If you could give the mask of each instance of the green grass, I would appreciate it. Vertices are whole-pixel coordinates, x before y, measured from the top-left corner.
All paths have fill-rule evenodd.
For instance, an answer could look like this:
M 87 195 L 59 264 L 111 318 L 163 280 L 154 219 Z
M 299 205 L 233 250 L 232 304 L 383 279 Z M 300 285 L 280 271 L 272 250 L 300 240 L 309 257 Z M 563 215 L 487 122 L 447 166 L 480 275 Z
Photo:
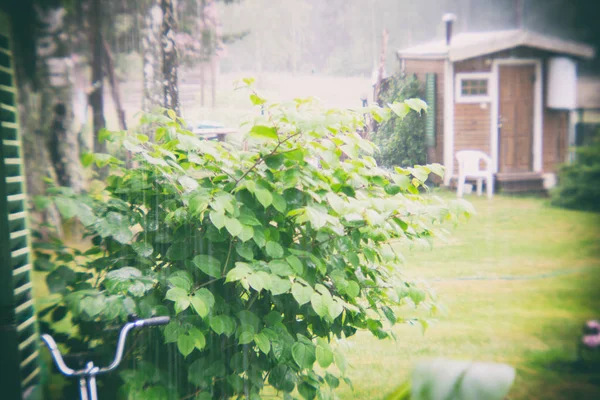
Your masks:
M 517 368 L 517 378 L 509 399 L 585 399 L 600 398 L 600 369 L 576 362 L 576 349 L 583 323 L 588 319 L 600 317 L 600 215 L 569 211 L 548 207 L 547 200 L 496 196 L 492 201 L 468 196 L 478 213 L 467 222 L 451 229 L 451 239 L 446 243 L 435 243 L 432 250 L 408 253 L 404 272 L 408 277 L 428 280 L 448 310 L 423 335 L 418 327 L 403 325 L 394 328 L 398 341 L 378 340 L 365 333 L 360 333 L 349 340 L 347 354 L 352 367 L 349 374 L 355 385 L 353 393 L 347 386 L 340 388 L 338 393 L 342 399 L 381 399 L 406 378 L 415 362 L 421 358 L 442 357 L 507 363 Z M 574 273 L 539 279 L 505 280 L 492 278 L 503 276 L 528 277 L 570 269 Z M 493 280 L 456 280 L 461 277 L 489 277 Z

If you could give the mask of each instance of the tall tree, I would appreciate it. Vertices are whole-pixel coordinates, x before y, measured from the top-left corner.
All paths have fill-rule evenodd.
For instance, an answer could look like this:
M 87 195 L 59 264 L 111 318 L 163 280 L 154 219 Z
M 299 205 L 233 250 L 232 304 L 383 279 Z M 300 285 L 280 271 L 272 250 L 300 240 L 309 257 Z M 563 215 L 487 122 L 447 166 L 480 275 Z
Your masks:
M 162 76 L 163 72 L 161 52 L 161 29 L 163 17 L 163 12 L 159 5 L 155 4 L 150 7 L 145 19 L 145 25 L 142 43 L 143 59 L 143 78 L 144 92 L 143 96 L 142 107 L 145 112 L 151 112 L 163 104 L 164 98 L 164 92 L 161 90 L 162 86 Z
M 107 153 L 106 143 L 99 140 L 99 133 L 101 129 L 105 128 L 106 124 L 104 113 L 103 85 L 104 69 L 104 48 L 102 36 L 102 13 L 101 0 L 91 0 L 91 6 L 89 10 L 89 36 L 92 55 L 91 60 L 92 80 L 97 87 L 90 95 L 90 105 L 92 106 L 93 114 L 94 148 L 94 152 Z
M 155 110 L 158 106 L 174 110 L 178 115 L 180 111 L 178 85 L 178 67 L 177 48 L 175 40 L 176 24 L 172 0 L 157 0 L 150 8 L 146 17 L 143 44 L 144 63 L 143 70 L 144 87 L 143 110 L 149 112 Z
M 165 108 L 171 109 L 180 114 L 179 96 L 178 89 L 178 67 L 177 50 L 175 42 L 176 22 L 174 13 L 173 0 L 161 0 L 161 8 L 163 17 L 161 29 L 161 38 L 163 77 L 163 87 L 164 97 L 163 104 Z

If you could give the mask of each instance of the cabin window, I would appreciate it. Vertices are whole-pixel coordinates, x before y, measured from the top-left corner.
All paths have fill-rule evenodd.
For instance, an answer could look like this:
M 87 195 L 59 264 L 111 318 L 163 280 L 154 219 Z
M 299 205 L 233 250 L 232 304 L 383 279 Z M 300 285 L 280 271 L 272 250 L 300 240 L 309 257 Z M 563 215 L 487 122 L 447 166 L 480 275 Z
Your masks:
M 491 74 L 487 73 L 460 73 L 456 75 L 456 103 L 473 103 L 488 102 L 491 100 L 490 93 L 490 78 Z

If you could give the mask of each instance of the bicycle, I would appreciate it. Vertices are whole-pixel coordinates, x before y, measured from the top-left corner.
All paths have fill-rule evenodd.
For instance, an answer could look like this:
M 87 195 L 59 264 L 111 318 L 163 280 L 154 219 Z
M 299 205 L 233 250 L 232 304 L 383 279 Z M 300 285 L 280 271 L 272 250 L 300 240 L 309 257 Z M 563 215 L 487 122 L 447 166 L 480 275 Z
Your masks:
M 97 400 L 96 376 L 102 374 L 109 372 L 118 367 L 122 360 L 127 335 L 131 329 L 164 325 L 169 323 L 170 317 L 165 316 L 157 317 L 130 322 L 124 325 L 120 332 L 115 357 L 109 366 L 101 368 L 97 366 L 91 361 L 87 363 L 85 369 L 77 370 L 71 369 L 66 365 L 53 337 L 47 334 L 43 334 L 41 338 L 49 349 L 57 367 L 63 375 L 70 377 L 76 376 L 79 377 L 79 382 L 80 396 L 81 400 Z

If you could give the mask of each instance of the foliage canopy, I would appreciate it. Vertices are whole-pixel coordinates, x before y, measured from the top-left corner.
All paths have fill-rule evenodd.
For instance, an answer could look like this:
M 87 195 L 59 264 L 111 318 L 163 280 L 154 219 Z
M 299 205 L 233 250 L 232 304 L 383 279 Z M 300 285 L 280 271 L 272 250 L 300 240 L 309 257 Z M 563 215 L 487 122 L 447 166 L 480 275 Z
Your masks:
M 346 374 L 347 363 L 336 341 L 364 328 L 380 339 L 392 335 L 389 326 L 402 322 L 417 322 L 409 313 L 399 316 L 396 306 L 425 304 L 432 312 L 437 307 L 429 292 L 400 276 L 402 253 L 390 241 L 413 243 L 443 232 L 437 223 L 468 213 L 461 202 L 451 206 L 436 197 L 419 194 L 429 173 L 443 173 L 440 164 L 388 171 L 379 168 L 372 156 L 375 146 L 355 133 L 364 121 L 362 113 L 370 112 L 383 119 L 391 111 L 372 106 L 359 112 L 324 110 L 311 99 L 299 99 L 287 104 L 272 104 L 252 91 L 250 100 L 265 111 L 245 125 L 249 145 L 245 151 L 226 143 L 201 140 L 180 127 L 186 125 L 173 113 L 143 117 L 158 126 L 153 144 L 143 134 L 109 133 L 106 138 L 130 150 L 139 166 L 126 170 L 116 158 L 101 154 L 85 156 L 85 164 L 109 165 L 113 171 L 103 189 L 86 195 L 75 195 L 65 188 L 56 188 L 53 200 L 65 217 L 79 218 L 94 243 L 87 251 L 71 249 L 56 241 L 53 254 L 45 251 L 49 244 L 42 244 L 36 266 L 49 272 L 46 279 L 51 293 L 42 317 L 49 322 L 70 318 L 79 331 L 70 337 L 58 336 L 69 349 L 92 347 L 111 354 L 115 333 L 101 327 L 120 324 L 133 312 L 142 318 L 158 315 L 171 315 L 172 322 L 161 330 L 166 345 L 137 344 L 132 353 L 139 361 L 136 368 L 122 372 L 122 391 L 129 398 L 258 398 L 266 383 L 285 394 L 284 398 L 329 399 Z
M 571 164 L 563 165 L 560 169 L 558 176 L 558 186 L 552 194 L 552 204 L 566 208 L 589 211 L 600 211 L 600 138 L 593 141 L 590 145 L 580 147 L 576 151 L 576 160 Z
M 373 142 L 378 146 L 380 151 L 374 156 L 380 165 L 391 167 L 396 166 L 406 167 L 426 163 L 425 120 L 420 113 L 410 112 L 410 108 L 405 106 L 402 111 L 398 111 L 387 120 L 381 123 L 373 136 Z M 421 83 L 415 76 L 407 77 L 394 76 L 386 80 L 380 95 L 380 101 L 384 104 L 392 104 L 391 108 L 396 108 L 399 102 L 410 101 L 423 96 L 423 88 Z

